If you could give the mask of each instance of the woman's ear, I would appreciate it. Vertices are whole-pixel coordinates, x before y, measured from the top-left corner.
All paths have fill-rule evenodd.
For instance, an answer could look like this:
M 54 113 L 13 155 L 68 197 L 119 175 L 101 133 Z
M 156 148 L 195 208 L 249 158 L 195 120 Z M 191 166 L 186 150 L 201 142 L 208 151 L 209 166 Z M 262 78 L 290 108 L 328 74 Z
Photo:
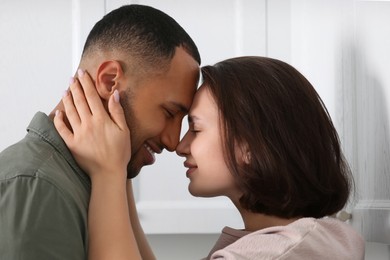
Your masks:
M 251 153 L 247 144 L 242 144 L 238 146 L 238 155 L 240 159 L 241 157 L 241 161 L 245 164 L 249 165 L 250 164 L 252 159 L 251 157 Z
M 103 62 L 97 69 L 96 82 L 96 88 L 99 94 L 102 99 L 108 100 L 115 90 L 119 88 L 119 81 L 123 76 L 123 72 L 121 64 L 117 61 L 113 60 Z
M 243 157 L 245 164 L 249 165 L 251 162 L 251 155 L 250 151 L 247 151 L 244 155 L 244 159 Z

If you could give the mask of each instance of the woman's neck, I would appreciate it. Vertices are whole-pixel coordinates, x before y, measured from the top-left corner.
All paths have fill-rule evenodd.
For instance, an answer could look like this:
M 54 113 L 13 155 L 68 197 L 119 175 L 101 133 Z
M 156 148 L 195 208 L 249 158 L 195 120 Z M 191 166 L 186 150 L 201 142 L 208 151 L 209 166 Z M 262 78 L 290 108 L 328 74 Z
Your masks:
M 274 216 L 267 215 L 259 213 L 255 213 L 251 212 L 244 210 L 246 211 L 240 211 L 244 223 L 245 229 L 245 230 L 250 231 L 255 231 L 266 228 L 276 226 L 284 226 L 289 224 L 295 221 L 300 218 L 292 218 L 290 219 L 286 218 L 282 218 Z
M 239 205 L 240 204 L 233 201 L 236 207 L 239 211 L 243 220 L 246 232 L 247 231 L 255 231 L 266 228 L 276 226 L 284 226 L 289 224 L 299 219 L 299 217 L 291 218 L 283 218 L 275 216 L 268 215 L 260 213 L 254 213 L 245 209 L 244 209 Z

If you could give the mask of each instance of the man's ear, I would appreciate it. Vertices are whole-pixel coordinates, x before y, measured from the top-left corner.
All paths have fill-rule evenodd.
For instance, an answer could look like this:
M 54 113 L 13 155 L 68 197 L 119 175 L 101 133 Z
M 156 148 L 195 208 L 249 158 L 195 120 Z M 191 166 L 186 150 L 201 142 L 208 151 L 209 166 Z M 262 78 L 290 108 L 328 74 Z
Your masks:
M 121 64 L 118 61 L 112 60 L 101 63 L 97 70 L 96 81 L 96 88 L 99 94 L 102 99 L 108 100 L 115 90 L 119 88 L 119 81 L 123 76 L 123 72 Z

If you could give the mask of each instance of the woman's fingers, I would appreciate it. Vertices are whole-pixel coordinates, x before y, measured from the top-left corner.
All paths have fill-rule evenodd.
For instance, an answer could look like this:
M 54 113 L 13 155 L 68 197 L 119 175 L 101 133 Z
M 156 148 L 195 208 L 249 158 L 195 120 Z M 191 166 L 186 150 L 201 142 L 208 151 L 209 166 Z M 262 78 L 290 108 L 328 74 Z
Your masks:
M 74 137 L 73 133 L 68 127 L 65 123 L 64 120 L 63 112 L 57 110 L 55 114 L 54 120 L 54 124 L 58 132 L 68 147 L 71 147 L 73 143 Z
M 83 121 L 91 115 L 91 111 L 88 104 L 82 88 L 78 80 L 74 78 L 73 77 L 73 81 L 71 78 L 70 90 L 73 98 L 74 107 L 76 107 L 80 120 Z
M 89 74 L 81 69 L 79 69 L 78 72 L 78 77 L 85 95 L 82 96 L 86 98 L 90 110 L 92 114 L 96 114 L 100 113 L 100 114 L 104 115 L 103 111 L 105 111 L 104 107 L 102 103 L 101 98 L 98 93 L 94 84 Z
M 111 96 L 109 100 L 108 107 L 109 112 L 112 119 L 118 126 L 122 131 L 128 130 L 128 128 L 123 108 L 120 103 L 120 98 L 118 90 L 115 90 L 112 96 Z
M 70 124 L 71 129 L 76 129 L 80 126 L 81 122 L 80 115 L 79 117 L 79 112 L 76 108 L 74 104 L 73 95 L 68 91 L 66 91 L 63 96 L 62 101 L 64 108 L 66 116 Z

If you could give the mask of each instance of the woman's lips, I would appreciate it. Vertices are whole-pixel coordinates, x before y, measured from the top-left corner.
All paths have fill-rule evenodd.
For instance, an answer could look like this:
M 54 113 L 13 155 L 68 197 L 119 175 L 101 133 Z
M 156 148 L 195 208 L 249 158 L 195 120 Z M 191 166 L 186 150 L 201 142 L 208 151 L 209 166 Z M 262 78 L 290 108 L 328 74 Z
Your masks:
M 184 162 L 184 166 L 189 169 L 186 171 L 186 175 L 187 177 L 193 172 L 197 169 L 197 166 L 193 164 L 186 162 Z
M 196 167 L 192 168 L 189 168 L 186 172 L 186 176 L 188 177 L 198 168 Z

